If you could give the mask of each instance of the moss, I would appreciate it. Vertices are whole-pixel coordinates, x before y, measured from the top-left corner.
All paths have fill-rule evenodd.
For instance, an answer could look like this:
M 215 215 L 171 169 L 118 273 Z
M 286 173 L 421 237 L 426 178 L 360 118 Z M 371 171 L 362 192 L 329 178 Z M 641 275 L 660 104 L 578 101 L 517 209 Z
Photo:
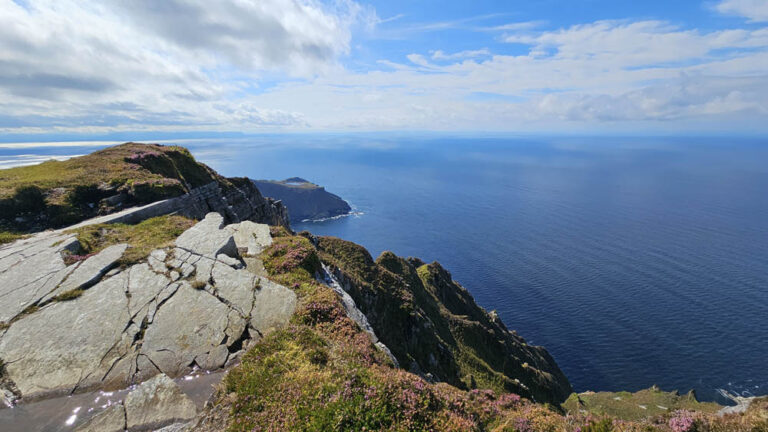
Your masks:
M 18 233 L 6 231 L 0 231 L 0 245 L 11 243 L 17 240 L 27 237 L 26 235 Z
M 9 328 L 10 326 L 10 324 L 5 322 L 0 322 L 0 331 L 3 331 Z
M 121 266 L 127 266 L 145 259 L 152 250 L 168 246 L 187 229 L 194 225 L 195 221 L 191 219 L 176 215 L 166 215 L 145 220 L 135 225 L 121 224 L 105 224 L 91 225 L 74 230 L 81 245 L 80 257 L 94 254 L 112 245 L 126 243 L 130 245 L 120 260 Z
M 194 280 L 191 284 L 192 288 L 196 290 L 201 290 L 205 289 L 207 285 L 206 282 L 198 280 Z
M 82 289 L 73 289 L 68 291 L 67 291 L 56 296 L 51 300 L 54 302 L 61 302 L 74 300 L 80 297 L 86 291 Z

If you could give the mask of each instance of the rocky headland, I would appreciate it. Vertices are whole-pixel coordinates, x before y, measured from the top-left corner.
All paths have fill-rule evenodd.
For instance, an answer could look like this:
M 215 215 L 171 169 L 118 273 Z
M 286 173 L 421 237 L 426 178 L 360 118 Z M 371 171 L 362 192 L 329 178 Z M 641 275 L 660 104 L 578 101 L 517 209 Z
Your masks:
M 338 196 L 329 192 L 323 187 L 298 177 L 294 177 L 282 181 L 266 180 L 254 180 L 254 185 L 266 196 L 282 202 L 287 209 L 292 223 L 308 220 L 320 220 L 349 214 L 352 210 L 349 204 Z
M 385 252 L 375 260 L 363 247 L 340 239 L 292 232 L 281 202 L 265 198 L 249 179 L 224 179 L 180 148 L 128 143 L 68 161 L 0 171 L 3 234 L 0 249 L 0 403 L 18 408 L 0 408 L 0 430 L 25 430 L 25 417 L 6 415 L 35 401 L 52 401 L 87 392 L 120 390 L 109 403 L 81 412 L 78 407 L 56 430 L 103 431 L 163 430 L 168 431 L 334 430 L 539 431 L 768 431 L 768 402 L 762 398 L 726 413 L 716 404 L 700 404 L 692 394 L 683 396 L 654 389 L 636 393 L 573 393 L 569 382 L 545 348 L 529 345 L 522 336 L 507 328 L 494 312 L 486 312 L 443 266 Z M 192 374 L 219 370 L 223 380 L 208 391 L 207 403 L 195 405 L 177 383 Z

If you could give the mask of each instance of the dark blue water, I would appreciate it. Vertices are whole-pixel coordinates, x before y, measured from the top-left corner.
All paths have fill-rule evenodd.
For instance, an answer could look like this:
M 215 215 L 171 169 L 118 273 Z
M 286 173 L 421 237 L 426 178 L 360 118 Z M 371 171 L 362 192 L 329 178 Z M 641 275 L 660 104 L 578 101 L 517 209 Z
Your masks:
M 199 158 L 224 174 L 277 179 L 299 176 L 323 185 L 352 203 L 364 215 L 324 222 L 295 225 L 294 229 L 341 237 L 365 245 L 374 256 L 385 250 L 442 262 L 486 309 L 496 309 L 505 322 L 534 344 L 544 345 L 554 356 L 577 390 L 636 390 L 656 384 L 665 389 L 696 390 L 703 398 L 714 399 L 718 388 L 752 394 L 768 394 L 768 141 L 754 139 L 634 138 L 452 138 L 401 136 L 292 136 L 209 143 L 185 142 Z M 72 148 L 73 154 L 91 151 Z

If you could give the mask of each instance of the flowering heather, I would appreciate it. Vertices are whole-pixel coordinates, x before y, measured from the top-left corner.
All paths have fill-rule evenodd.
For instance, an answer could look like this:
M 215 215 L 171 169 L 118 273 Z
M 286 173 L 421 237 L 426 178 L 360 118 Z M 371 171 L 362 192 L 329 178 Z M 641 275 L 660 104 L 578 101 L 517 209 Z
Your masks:
M 133 153 L 125 159 L 126 161 L 134 163 L 139 163 L 144 160 L 151 158 L 155 158 L 163 156 L 162 154 L 156 151 L 139 151 Z
M 668 423 L 673 432 L 688 432 L 693 430 L 695 425 L 695 420 L 693 414 L 689 411 L 684 410 L 680 410 L 675 412 L 673 417 L 669 419 Z
M 230 370 L 217 394 L 218 403 L 229 407 L 229 416 L 225 428 L 230 432 L 263 431 L 412 431 L 569 432 L 768 432 L 768 428 L 735 427 L 743 418 L 699 417 L 689 411 L 678 410 L 658 418 L 624 421 L 603 414 L 595 415 L 579 412 L 565 414 L 544 404 L 538 404 L 514 394 L 480 388 L 466 391 L 445 383 L 431 383 L 416 375 L 393 367 L 387 356 L 375 347 L 366 333 L 348 317 L 338 296 L 332 289 L 316 281 L 314 271 L 319 263 L 312 244 L 306 239 L 281 231 L 272 246 L 261 254 L 270 277 L 294 289 L 299 299 L 297 309 L 288 326 L 268 334 L 245 354 L 240 365 Z M 750 419 L 748 425 L 760 425 Z

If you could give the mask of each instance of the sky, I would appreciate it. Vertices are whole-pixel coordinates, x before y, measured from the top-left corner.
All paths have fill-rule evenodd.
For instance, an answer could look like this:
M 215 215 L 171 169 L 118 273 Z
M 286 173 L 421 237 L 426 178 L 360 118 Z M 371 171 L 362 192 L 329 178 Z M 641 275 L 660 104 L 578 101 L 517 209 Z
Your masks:
M 0 134 L 9 137 L 180 134 L 397 131 L 667 134 L 673 133 L 765 135 L 768 131 L 768 0 L 495 0 L 325 0 L 0 0 Z

